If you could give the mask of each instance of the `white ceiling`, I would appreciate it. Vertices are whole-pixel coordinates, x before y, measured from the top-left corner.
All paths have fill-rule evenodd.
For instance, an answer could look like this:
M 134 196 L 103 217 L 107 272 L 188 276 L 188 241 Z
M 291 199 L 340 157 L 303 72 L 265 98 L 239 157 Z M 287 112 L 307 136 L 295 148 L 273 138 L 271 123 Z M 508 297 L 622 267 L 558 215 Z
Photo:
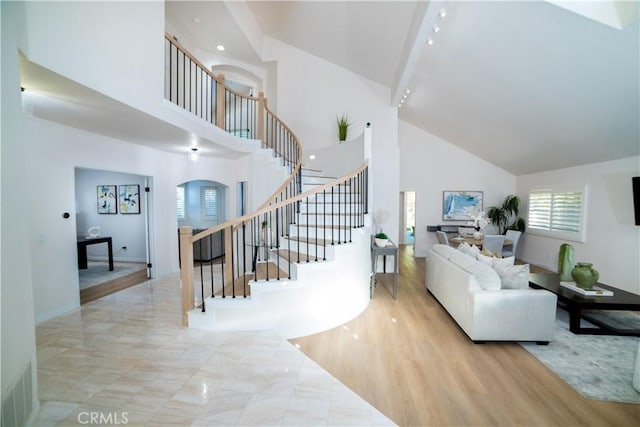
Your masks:
M 398 109 L 399 118 L 440 137 L 516 175 L 640 155 L 640 62 L 638 2 L 561 2 L 563 7 L 544 1 L 434 1 L 428 2 L 406 1 L 178 1 L 165 3 L 167 32 L 180 34 L 180 42 L 206 64 L 266 67 L 261 58 L 261 40 L 265 34 L 306 51 L 390 88 L 389 102 L 396 105 L 407 87 L 412 90 L 403 106 Z M 50 84 L 51 105 L 32 99 L 32 114 L 95 132 L 172 151 L 185 150 L 170 143 L 186 139 L 186 132 L 112 100 L 100 99 L 90 90 L 27 67 L 22 72 L 23 83 L 32 77 L 35 85 Z M 227 49 L 221 53 L 215 48 L 222 43 Z M 434 23 L 442 29 L 437 33 L 431 32 Z M 428 47 L 426 39 L 431 36 L 435 42 Z M 446 7 L 446 18 L 437 16 Z M 598 22 L 604 12 L 606 23 Z M 580 15 L 566 8 L 579 9 Z
M 390 88 L 390 102 L 397 103 L 407 87 L 412 91 L 398 114 L 401 119 L 438 136 L 516 175 L 640 155 L 640 61 L 638 8 L 636 2 L 561 2 L 563 7 L 544 1 L 431 1 L 252 1 L 245 2 L 259 33 L 275 38 L 343 67 Z M 206 38 L 196 38 L 202 24 L 193 24 L 193 17 L 215 16 L 224 21 L 238 17 L 238 2 L 182 2 L 167 3 L 167 19 L 195 38 L 191 41 L 220 61 L 214 49 L 220 40 L 229 40 L 228 25 L 215 25 L 208 30 Z M 224 54 L 245 59 L 248 64 L 259 65 L 259 45 L 245 36 L 257 31 L 246 27 L 252 21 L 245 19 L 237 28 L 233 50 L 227 49 Z M 597 21 L 603 10 L 607 13 L 608 25 Z M 576 14 L 566 8 L 579 9 L 592 17 Z M 617 19 L 624 27 L 620 30 L 610 26 Z M 444 20 L 437 16 L 443 6 L 447 12 Z M 437 34 L 431 31 L 435 22 L 441 29 Z M 433 37 L 433 46 L 425 44 L 427 37 Z

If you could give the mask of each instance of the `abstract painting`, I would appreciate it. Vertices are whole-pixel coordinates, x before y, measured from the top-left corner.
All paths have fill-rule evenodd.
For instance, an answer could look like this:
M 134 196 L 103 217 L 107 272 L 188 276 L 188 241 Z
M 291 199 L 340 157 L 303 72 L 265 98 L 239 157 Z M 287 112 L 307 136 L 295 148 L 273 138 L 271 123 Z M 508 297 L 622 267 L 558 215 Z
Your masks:
M 116 185 L 97 185 L 97 205 L 99 214 L 117 214 L 117 206 Z
M 479 191 L 443 191 L 443 220 L 448 221 L 466 221 L 473 220 L 483 209 L 483 192 Z
M 120 185 L 119 188 L 119 194 L 120 214 L 140 214 L 140 202 L 139 185 Z

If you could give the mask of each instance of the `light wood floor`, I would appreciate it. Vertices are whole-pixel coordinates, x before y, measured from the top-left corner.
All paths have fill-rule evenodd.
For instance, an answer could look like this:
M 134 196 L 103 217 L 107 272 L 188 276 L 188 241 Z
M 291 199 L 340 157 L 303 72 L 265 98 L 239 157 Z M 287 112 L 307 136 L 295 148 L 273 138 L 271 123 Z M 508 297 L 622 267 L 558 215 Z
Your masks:
M 380 275 L 374 298 L 363 314 L 347 324 L 323 333 L 292 340 L 303 352 L 394 421 L 401 426 L 640 426 L 640 405 L 604 402 L 585 399 L 551 371 L 516 343 L 501 343 L 473 344 L 432 296 L 424 288 L 424 258 L 414 258 L 411 246 L 399 248 L 400 270 L 398 299 L 394 301 L 390 294 L 392 279 L 390 275 Z

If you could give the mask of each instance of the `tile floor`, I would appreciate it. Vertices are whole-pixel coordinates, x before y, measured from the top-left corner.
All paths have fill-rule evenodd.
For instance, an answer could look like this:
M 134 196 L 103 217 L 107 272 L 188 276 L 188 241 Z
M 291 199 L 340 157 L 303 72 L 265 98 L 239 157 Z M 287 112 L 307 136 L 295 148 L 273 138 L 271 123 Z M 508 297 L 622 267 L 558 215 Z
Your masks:
M 274 332 L 214 332 L 183 328 L 181 324 L 181 294 L 178 276 L 166 279 L 155 279 L 92 302 L 69 314 L 52 319 L 36 326 L 40 410 L 34 426 L 121 425 L 138 426 L 184 425 L 205 426 L 259 425 L 304 426 L 386 426 L 394 423 Z

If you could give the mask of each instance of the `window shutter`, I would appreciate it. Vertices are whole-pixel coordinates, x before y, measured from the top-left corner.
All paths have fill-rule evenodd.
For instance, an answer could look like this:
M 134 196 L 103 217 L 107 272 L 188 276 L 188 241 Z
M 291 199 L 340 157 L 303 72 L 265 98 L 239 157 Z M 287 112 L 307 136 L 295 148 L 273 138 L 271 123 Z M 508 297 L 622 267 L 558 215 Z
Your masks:
M 551 213 L 551 230 L 570 232 L 579 232 L 581 223 L 582 198 L 582 194 L 577 192 L 568 192 L 564 193 L 555 193 L 553 196 L 553 201 Z
M 584 221 L 586 186 L 582 189 L 573 188 L 569 190 L 564 189 L 560 190 L 554 189 L 534 190 L 529 193 L 529 200 L 528 227 L 531 233 L 577 241 L 585 241 Z
M 184 219 L 185 217 L 185 198 L 184 187 L 178 186 L 176 188 L 177 214 L 177 219 Z
M 529 207 L 529 216 L 528 220 L 530 228 L 536 228 L 546 230 L 550 230 L 551 220 L 551 209 L 552 195 L 550 191 L 535 191 L 530 194 Z
M 206 218 L 217 218 L 217 187 L 202 187 L 201 200 L 202 200 L 203 216 Z

